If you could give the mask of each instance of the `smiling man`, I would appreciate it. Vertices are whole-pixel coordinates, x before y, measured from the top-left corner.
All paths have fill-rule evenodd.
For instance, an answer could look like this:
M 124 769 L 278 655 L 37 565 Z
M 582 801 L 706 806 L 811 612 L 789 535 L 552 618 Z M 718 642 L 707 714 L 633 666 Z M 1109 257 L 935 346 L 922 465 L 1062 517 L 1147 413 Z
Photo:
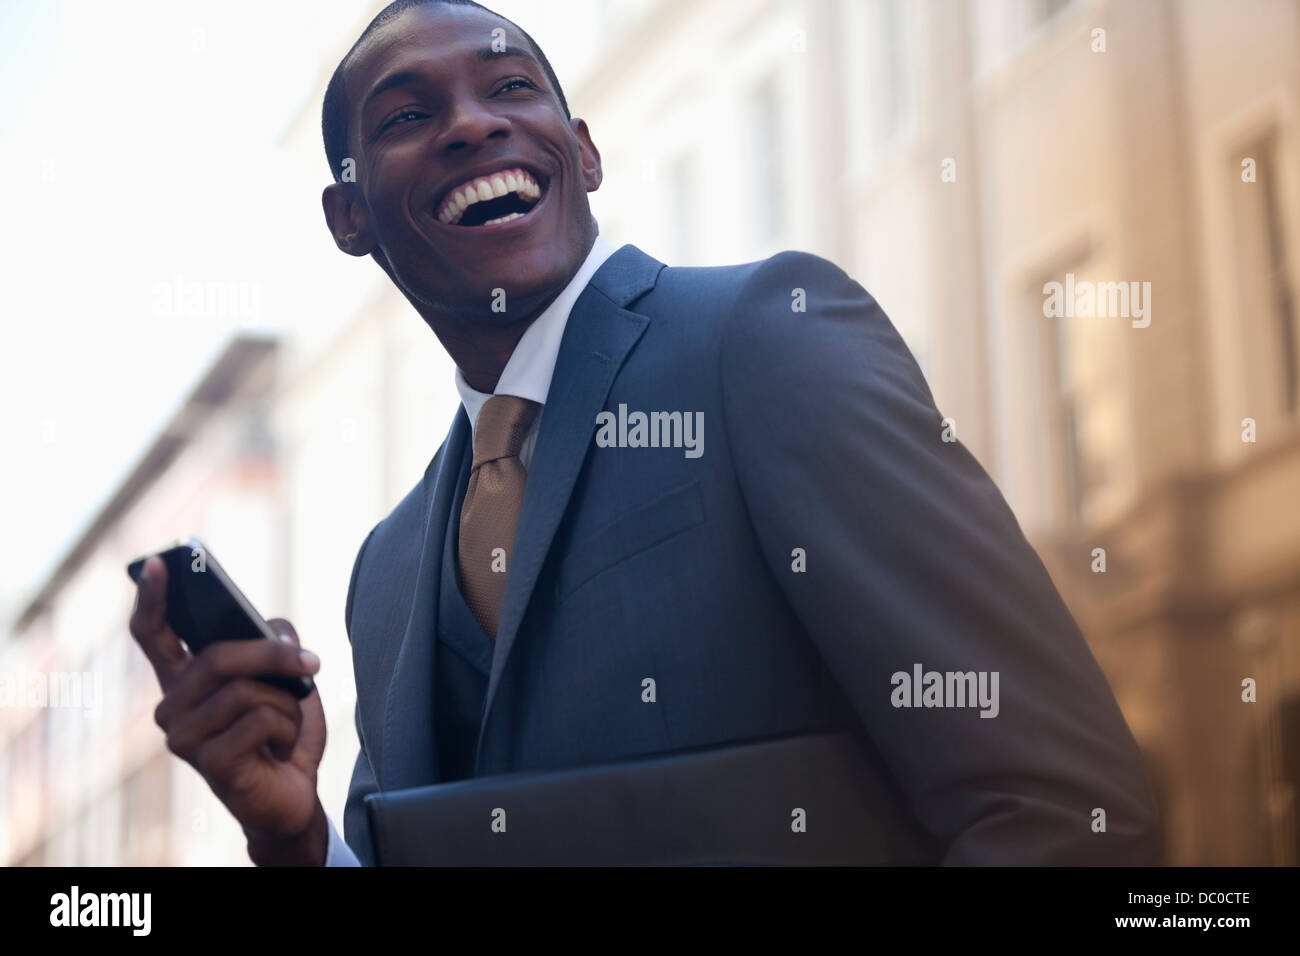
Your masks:
M 586 196 L 601 183 L 600 159 L 583 120 L 571 118 L 553 71 L 536 44 L 520 29 L 472 3 L 400 3 L 382 10 L 340 65 L 327 90 L 322 124 L 327 156 L 338 181 L 348 158 L 355 159 L 355 184 L 336 182 L 323 194 L 326 218 L 340 248 L 354 256 L 372 255 L 435 332 L 471 388 L 490 394 L 522 334 L 569 283 L 590 252 L 598 232 Z
M 883 795 L 873 862 L 895 862 L 885 828 L 914 829 L 926 860 L 949 863 L 1150 863 L 1159 859 L 1160 835 L 1138 749 L 1086 644 L 996 487 L 961 444 L 944 440 L 942 421 L 915 361 L 874 299 L 833 263 L 796 251 L 732 268 L 669 268 L 630 244 L 615 250 L 600 238 L 587 198 L 601 184 L 601 160 L 585 121 L 573 117 L 543 52 L 518 26 L 473 3 L 419 0 L 386 7 L 340 64 L 326 94 L 322 133 L 335 180 L 323 193 L 325 217 L 341 251 L 376 260 L 453 357 L 462 407 L 419 483 L 368 535 L 356 558 L 345 608 L 357 683 L 358 753 L 340 838 L 315 794 L 325 724 L 317 694 L 299 702 L 251 677 L 315 670 L 286 621 L 284 646 L 215 645 L 188 661 L 162 620 L 163 568 L 151 561 L 132 626 L 164 683 L 159 719 L 173 750 L 194 764 L 243 825 L 256 863 L 375 862 L 366 795 L 516 771 L 561 769 L 817 732 L 848 732 Z

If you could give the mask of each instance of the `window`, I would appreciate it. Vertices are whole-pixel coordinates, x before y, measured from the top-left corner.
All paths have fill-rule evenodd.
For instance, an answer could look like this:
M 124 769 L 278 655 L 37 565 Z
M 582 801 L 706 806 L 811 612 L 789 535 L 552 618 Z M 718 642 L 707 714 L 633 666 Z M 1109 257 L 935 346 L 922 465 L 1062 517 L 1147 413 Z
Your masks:
M 977 73 L 986 79 L 1010 64 L 1027 51 L 1057 31 L 1064 23 L 1068 15 L 1080 7 L 1074 0 L 997 0 L 997 2 L 971 3 L 973 52 Z
M 166 855 L 168 847 L 168 832 L 173 823 L 171 815 L 171 780 L 170 753 L 163 752 L 155 755 L 143 766 L 125 778 L 121 785 L 121 859 L 127 865 L 166 865 L 169 861 Z
M 701 195 L 693 161 L 689 155 L 683 155 L 672 165 L 669 178 L 671 221 L 669 225 L 678 261 L 684 264 L 695 264 L 697 251 L 695 237 L 698 230 L 697 216 L 700 208 Z
M 1029 18 L 1031 27 L 1047 22 L 1057 16 L 1065 9 L 1070 6 L 1073 0 L 1030 0 Z
M 1053 368 L 1051 404 L 1053 413 L 1049 418 L 1049 426 L 1058 431 L 1057 451 L 1058 467 L 1063 480 L 1061 492 L 1064 496 L 1066 514 L 1075 523 L 1084 519 L 1084 502 L 1105 482 L 1105 465 L 1086 450 L 1088 387 L 1074 367 L 1078 360 L 1077 330 L 1069 324 L 1078 320 L 1046 318 L 1051 325 L 1047 335 Z
M 1041 345 L 1043 369 L 1041 382 L 1045 429 L 1043 464 L 1049 474 L 1058 518 L 1073 524 L 1090 523 L 1114 516 L 1125 502 L 1124 464 L 1128 431 L 1122 374 L 1123 338 L 1130 326 L 1128 319 L 1087 315 L 1045 316 L 1046 294 L 1042 291 L 1047 282 L 1061 283 L 1066 289 L 1112 279 L 1114 270 L 1087 257 L 1074 257 L 1070 266 L 1046 275 L 1029 290 L 1030 322 L 1042 323 Z
M 901 125 L 905 99 L 908 92 L 905 86 L 906 39 L 903 30 L 903 14 L 898 0 L 879 0 L 877 8 L 878 25 L 877 70 L 874 100 L 876 109 L 876 131 L 880 141 L 888 141 L 896 135 Z
M 904 0 L 846 0 L 843 9 L 846 103 L 848 111 L 847 128 L 851 155 L 870 165 L 889 152 L 889 148 L 906 139 L 914 110 L 912 5 Z
M 1273 394 L 1251 396 L 1266 406 L 1293 416 L 1300 412 L 1300 349 L 1288 238 L 1283 206 L 1282 165 L 1276 132 L 1271 132 L 1250 144 L 1239 157 L 1233 157 L 1234 172 L 1240 173 L 1242 157 L 1255 160 L 1255 182 L 1240 182 L 1240 175 L 1234 176 L 1238 261 L 1243 319 L 1247 320 L 1247 361 L 1262 387 Z
M 759 85 L 751 96 L 750 107 L 755 179 L 757 187 L 753 196 L 754 201 L 756 240 L 763 241 L 774 239 L 782 235 L 786 229 L 785 210 L 786 185 L 784 180 L 782 158 L 782 113 L 775 75 L 769 75 Z

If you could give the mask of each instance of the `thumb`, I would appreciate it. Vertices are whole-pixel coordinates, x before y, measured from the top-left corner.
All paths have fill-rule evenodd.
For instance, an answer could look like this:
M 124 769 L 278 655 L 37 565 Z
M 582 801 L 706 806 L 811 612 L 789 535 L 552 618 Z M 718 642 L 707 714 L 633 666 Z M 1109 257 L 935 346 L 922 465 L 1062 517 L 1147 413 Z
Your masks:
M 282 641 L 297 647 L 301 647 L 301 643 L 292 624 L 288 620 L 281 618 L 268 619 L 267 623 Z

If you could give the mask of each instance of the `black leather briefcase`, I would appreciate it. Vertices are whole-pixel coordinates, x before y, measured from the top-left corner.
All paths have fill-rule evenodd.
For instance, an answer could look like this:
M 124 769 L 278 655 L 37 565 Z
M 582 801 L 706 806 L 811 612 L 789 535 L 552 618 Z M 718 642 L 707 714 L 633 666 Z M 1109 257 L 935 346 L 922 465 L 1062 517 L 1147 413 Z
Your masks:
M 562 770 L 512 773 L 365 796 L 377 862 L 381 865 L 657 865 L 688 864 L 825 865 L 921 865 L 939 862 L 935 844 L 918 826 L 849 732 L 783 737 Z

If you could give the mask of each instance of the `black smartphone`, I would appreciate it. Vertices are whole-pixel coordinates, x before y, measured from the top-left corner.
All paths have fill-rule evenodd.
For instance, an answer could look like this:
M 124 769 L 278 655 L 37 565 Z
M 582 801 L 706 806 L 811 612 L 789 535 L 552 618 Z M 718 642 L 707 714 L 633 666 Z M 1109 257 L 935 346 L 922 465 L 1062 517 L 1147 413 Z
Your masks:
M 158 553 L 167 569 L 166 619 L 172 629 L 194 655 L 210 644 L 222 640 L 282 640 L 239 590 L 206 546 L 197 538 L 192 537 Z M 315 687 L 312 678 L 305 676 L 298 678 L 267 674 L 259 678 L 269 684 L 288 691 L 300 699 L 309 695 Z M 132 561 L 127 567 L 128 576 L 138 584 L 146 556 Z

